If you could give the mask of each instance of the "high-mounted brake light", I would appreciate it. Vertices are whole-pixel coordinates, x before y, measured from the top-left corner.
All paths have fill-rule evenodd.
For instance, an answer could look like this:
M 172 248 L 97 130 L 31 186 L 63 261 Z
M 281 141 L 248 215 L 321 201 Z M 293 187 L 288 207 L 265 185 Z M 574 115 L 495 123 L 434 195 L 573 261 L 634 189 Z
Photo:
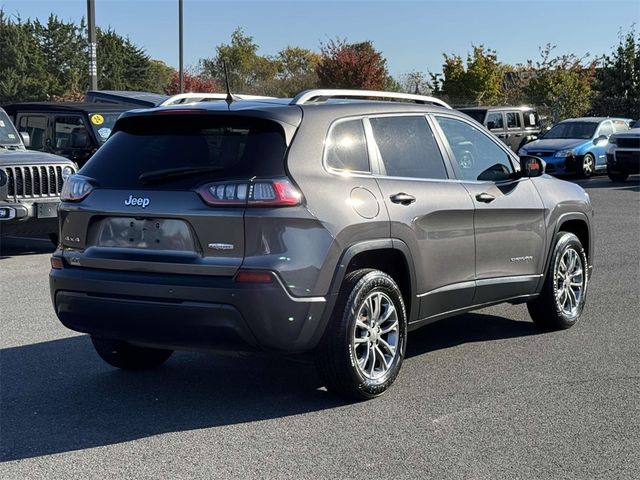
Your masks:
M 81 201 L 89 195 L 93 191 L 94 187 L 90 182 L 88 178 L 81 175 L 71 175 L 64 181 L 61 196 L 62 201 L 78 202 Z
M 207 184 L 199 188 L 198 192 L 207 204 L 215 206 L 259 206 L 266 207 L 299 205 L 302 200 L 302 194 L 286 179 L 276 179 L 274 180 L 259 180 L 251 182 L 219 182 Z
M 208 111 L 205 109 L 189 109 L 181 108 L 183 109 L 171 108 L 166 109 L 158 110 L 152 113 L 155 115 L 159 115 L 182 114 L 202 114 Z

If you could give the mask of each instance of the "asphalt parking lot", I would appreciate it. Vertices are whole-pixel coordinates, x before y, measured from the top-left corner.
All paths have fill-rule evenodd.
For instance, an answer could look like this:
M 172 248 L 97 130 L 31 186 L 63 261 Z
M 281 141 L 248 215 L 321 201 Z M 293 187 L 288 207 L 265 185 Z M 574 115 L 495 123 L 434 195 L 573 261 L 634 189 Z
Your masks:
M 346 403 L 322 390 L 312 365 L 304 362 L 255 354 L 176 353 L 162 369 L 149 373 L 127 373 L 111 369 L 96 356 L 88 338 L 61 327 L 50 305 L 47 276 L 51 246 L 44 240 L 3 239 L 0 255 L 0 478 L 279 478 L 594 479 L 639 478 L 640 467 L 640 176 L 616 185 L 602 176 L 581 182 L 590 194 L 596 210 L 596 258 L 585 313 L 578 325 L 568 331 L 541 334 L 533 327 L 524 306 L 503 305 L 435 323 L 409 335 L 407 360 L 395 385 L 383 398 L 363 403 Z

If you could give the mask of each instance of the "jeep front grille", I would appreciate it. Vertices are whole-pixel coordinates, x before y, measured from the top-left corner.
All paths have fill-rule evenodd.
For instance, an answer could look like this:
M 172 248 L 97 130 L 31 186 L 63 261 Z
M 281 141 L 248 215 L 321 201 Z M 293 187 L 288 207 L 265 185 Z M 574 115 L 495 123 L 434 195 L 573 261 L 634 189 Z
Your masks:
M 640 138 L 627 138 L 623 137 L 617 139 L 617 144 L 619 148 L 640 149 Z
M 26 198 L 59 197 L 61 192 L 63 183 L 62 174 L 63 165 L 43 165 L 39 166 L 23 166 L 3 167 L 8 179 L 8 198 Z

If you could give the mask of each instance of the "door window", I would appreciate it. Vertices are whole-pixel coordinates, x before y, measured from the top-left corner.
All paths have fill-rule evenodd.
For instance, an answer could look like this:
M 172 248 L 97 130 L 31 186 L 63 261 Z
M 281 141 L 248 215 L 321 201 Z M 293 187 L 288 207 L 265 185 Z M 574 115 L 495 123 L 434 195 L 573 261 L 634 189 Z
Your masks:
M 610 121 L 606 121 L 601 125 L 598 133 L 597 136 L 603 136 L 609 137 L 614 131 L 613 127 Z
M 41 150 L 44 145 L 44 140 L 46 135 L 47 123 L 47 117 L 43 115 L 27 115 L 25 116 L 21 116 L 19 120 L 19 131 L 26 131 L 30 137 L 30 148 L 37 150 Z
M 63 150 L 85 148 L 89 146 L 89 138 L 87 130 L 81 117 L 76 116 L 55 117 L 54 130 L 54 140 L 55 148 L 59 150 Z
M 506 114 L 507 128 L 510 129 L 520 129 L 522 126 L 521 117 L 521 113 L 519 112 L 507 112 Z
M 523 116 L 525 128 L 539 128 L 540 126 L 539 118 L 537 112 L 533 111 L 525 111 L 524 113 L 523 111 Z
M 502 114 L 503 113 L 497 112 L 493 113 L 489 113 L 487 117 L 487 128 L 490 130 L 504 130 L 504 124 Z
M 371 118 L 370 121 L 375 141 L 381 157 L 387 176 L 429 179 L 448 179 L 443 158 L 434 136 L 424 116 L 398 116 L 396 117 L 385 117 Z
M 363 123 L 359 118 L 354 120 L 343 121 L 334 125 L 329 134 L 326 145 L 326 162 L 327 166 L 333 169 L 342 171 L 365 172 L 370 172 L 370 167 Z
M 461 177 L 465 180 L 492 181 L 508 180 L 514 171 L 508 154 L 490 138 L 478 128 L 460 120 L 448 117 L 436 116 L 437 121 L 441 128 L 450 146 L 459 169 Z

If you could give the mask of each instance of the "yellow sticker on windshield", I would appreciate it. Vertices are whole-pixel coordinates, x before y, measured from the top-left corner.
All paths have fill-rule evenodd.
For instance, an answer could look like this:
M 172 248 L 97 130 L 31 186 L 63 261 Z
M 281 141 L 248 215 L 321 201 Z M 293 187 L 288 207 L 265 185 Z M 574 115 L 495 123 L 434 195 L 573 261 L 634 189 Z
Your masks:
M 95 114 L 90 117 L 90 119 L 91 123 L 95 125 L 100 125 L 104 123 L 104 119 L 102 115 L 98 114 Z

